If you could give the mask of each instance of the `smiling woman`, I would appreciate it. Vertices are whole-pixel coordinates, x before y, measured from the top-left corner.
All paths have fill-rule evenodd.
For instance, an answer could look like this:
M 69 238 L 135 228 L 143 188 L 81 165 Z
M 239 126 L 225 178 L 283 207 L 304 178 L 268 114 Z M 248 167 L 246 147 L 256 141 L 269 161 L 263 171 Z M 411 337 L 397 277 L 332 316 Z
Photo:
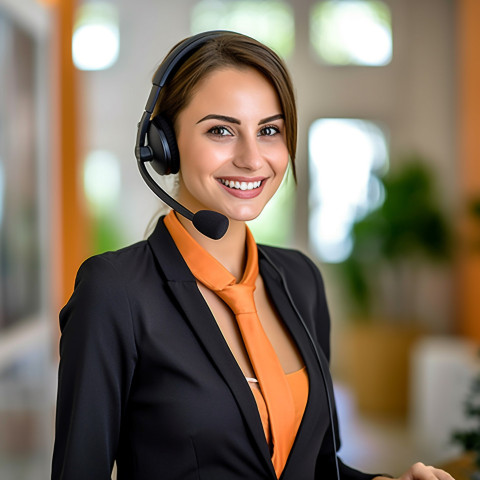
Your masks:
M 263 44 L 238 33 L 215 31 L 198 35 L 177 44 L 158 69 L 146 108 L 138 127 L 136 152 L 139 163 L 154 162 L 157 172 L 179 174 L 179 193 L 172 205 L 189 213 L 212 212 L 228 220 L 225 235 L 207 236 L 188 217 L 173 210 L 161 219 L 149 239 L 116 252 L 110 252 L 90 258 L 81 266 L 73 295 L 59 316 L 62 332 L 53 479 L 108 479 L 115 460 L 119 480 L 145 480 L 150 478 L 229 480 L 257 479 L 312 480 L 316 479 L 369 480 L 379 475 L 361 473 L 343 464 L 336 454 L 338 433 L 331 378 L 328 371 L 330 323 L 321 274 L 309 259 L 296 251 L 258 245 L 245 222 L 258 216 L 282 182 L 290 158 L 293 169 L 296 143 L 296 107 L 289 75 L 279 57 Z M 417 464 L 402 479 L 449 479 L 447 474 Z

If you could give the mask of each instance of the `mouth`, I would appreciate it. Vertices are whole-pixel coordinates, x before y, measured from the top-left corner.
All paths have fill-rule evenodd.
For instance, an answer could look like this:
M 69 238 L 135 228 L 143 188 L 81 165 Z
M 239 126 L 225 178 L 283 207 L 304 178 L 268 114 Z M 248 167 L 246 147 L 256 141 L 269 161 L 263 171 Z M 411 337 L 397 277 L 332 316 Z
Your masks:
M 262 186 L 263 180 L 253 181 L 241 181 L 231 180 L 220 178 L 219 182 L 225 186 L 230 189 L 245 191 L 252 190 L 256 190 Z

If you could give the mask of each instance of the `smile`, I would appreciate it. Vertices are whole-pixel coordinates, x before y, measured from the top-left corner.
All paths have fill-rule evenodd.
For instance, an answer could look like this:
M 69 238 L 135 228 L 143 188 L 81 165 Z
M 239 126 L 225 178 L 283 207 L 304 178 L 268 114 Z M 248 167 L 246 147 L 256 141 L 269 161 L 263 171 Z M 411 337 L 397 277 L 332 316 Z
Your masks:
M 262 181 L 247 182 L 243 182 L 235 181 L 231 180 L 219 179 L 220 183 L 231 189 L 241 190 L 243 191 L 256 189 L 260 187 L 262 183 Z

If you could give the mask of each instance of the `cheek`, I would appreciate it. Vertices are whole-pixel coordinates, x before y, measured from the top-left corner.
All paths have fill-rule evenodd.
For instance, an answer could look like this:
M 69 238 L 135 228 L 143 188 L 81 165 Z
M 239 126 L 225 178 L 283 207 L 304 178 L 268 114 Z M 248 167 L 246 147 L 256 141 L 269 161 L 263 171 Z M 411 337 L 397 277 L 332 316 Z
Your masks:
M 272 162 L 272 167 L 279 176 L 283 177 L 287 169 L 289 162 L 289 157 L 288 150 L 284 147 L 279 147 L 278 151 L 274 157 L 274 159 Z
M 185 192 L 189 192 L 189 195 L 196 197 L 201 197 L 214 188 L 212 178 L 216 170 L 221 163 L 216 156 L 214 151 L 210 148 L 198 144 L 190 148 L 184 149 L 180 156 L 180 175 L 181 181 L 180 186 L 181 190 L 185 189 Z
M 199 139 L 188 142 L 179 142 L 180 166 L 187 174 L 205 175 L 210 174 L 223 163 L 228 156 L 228 153 L 225 148 L 220 148 L 211 142 L 200 139 Z

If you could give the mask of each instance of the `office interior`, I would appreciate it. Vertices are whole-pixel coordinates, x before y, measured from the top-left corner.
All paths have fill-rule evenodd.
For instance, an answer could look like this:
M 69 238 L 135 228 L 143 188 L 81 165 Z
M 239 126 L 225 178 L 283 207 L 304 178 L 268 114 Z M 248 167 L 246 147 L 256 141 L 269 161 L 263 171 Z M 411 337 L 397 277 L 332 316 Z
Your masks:
M 153 72 L 173 44 L 206 28 L 240 30 L 279 49 L 291 72 L 298 102 L 299 124 L 296 186 L 290 174 L 273 210 L 251 227 L 259 241 L 304 251 L 317 263 L 324 277 L 332 322 L 332 364 L 341 428 L 341 459 L 365 471 L 388 471 L 398 475 L 415 461 L 448 466 L 460 480 L 474 472 L 473 457 L 452 439 L 454 432 L 477 425 L 464 411 L 471 386 L 480 373 L 480 71 L 480 3 L 476 0 L 267 0 L 259 1 L 207 0 L 87 0 L 0 0 L 0 478 L 7 480 L 49 479 L 53 441 L 59 337 L 58 313 L 73 291 L 75 275 L 84 258 L 109 249 L 117 249 L 145 238 L 163 206 L 145 185 L 138 172 L 134 151 L 136 129 L 149 94 Z M 372 23 L 353 43 L 364 44 L 368 54 L 362 59 L 336 52 L 329 57 L 318 44 L 347 35 L 340 25 L 336 31 L 334 8 L 352 7 L 350 34 L 362 25 L 362 8 L 367 6 L 387 25 L 388 38 L 376 61 L 374 51 L 386 34 Z M 382 250 L 385 232 L 371 231 L 375 222 L 362 222 L 386 211 L 402 179 L 409 178 L 398 211 L 410 213 L 418 223 L 406 221 L 393 234 L 391 251 Z M 104 65 L 87 65 L 111 38 L 84 45 L 85 52 L 74 50 L 82 27 L 107 21 L 115 43 Z M 355 296 L 355 272 L 347 259 L 356 257 L 370 290 L 369 304 Z M 354 246 L 366 228 L 369 233 L 362 251 Z M 413 247 L 417 229 L 425 232 L 420 248 Z M 419 212 L 424 206 L 434 216 L 423 219 Z

